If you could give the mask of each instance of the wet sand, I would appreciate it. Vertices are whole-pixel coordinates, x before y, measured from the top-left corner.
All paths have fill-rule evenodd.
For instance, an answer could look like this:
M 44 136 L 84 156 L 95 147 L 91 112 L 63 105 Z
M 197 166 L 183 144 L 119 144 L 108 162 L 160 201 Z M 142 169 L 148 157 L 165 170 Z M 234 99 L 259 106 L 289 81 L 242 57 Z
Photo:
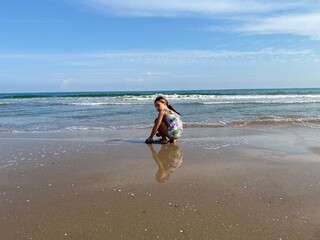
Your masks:
M 62 133 L 49 136 L 44 134 L 0 134 L 0 231 L 1 239 L 218 239 L 301 239 L 320 240 L 320 142 L 318 138 L 320 129 L 296 128 L 244 127 L 246 128 L 206 129 L 186 129 L 184 139 L 178 141 L 176 145 L 144 144 L 142 136 L 148 136 L 147 132 L 139 133 L 137 138 L 111 139 L 106 136 L 73 138 L 67 137 Z

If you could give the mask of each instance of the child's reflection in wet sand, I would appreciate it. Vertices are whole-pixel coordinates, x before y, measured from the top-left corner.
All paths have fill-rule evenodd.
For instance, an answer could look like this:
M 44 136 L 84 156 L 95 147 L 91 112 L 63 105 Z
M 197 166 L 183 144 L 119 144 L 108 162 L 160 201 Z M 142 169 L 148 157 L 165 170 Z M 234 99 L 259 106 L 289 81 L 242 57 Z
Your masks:
M 148 144 L 149 147 L 151 151 L 153 157 L 159 168 L 156 174 L 156 180 L 161 183 L 162 183 L 166 182 L 169 178 L 170 173 L 171 173 L 181 166 L 183 157 L 182 150 L 180 147 L 173 143 L 169 144 L 165 144 L 161 146 L 161 149 L 157 153 L 152 144 Z

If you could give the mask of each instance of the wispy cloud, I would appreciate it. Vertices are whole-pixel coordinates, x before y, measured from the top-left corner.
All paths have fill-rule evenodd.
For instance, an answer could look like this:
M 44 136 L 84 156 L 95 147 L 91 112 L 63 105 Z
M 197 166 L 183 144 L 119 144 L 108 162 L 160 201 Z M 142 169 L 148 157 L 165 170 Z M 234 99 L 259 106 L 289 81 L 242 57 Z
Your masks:
M 127 66 L 133 69 L 142 68 L 146 66 L 179 66 L 194 65 L 203 66 L 215 64 L 228 64 L 232 63 L 239 64 L 253 64 L 261 62 L 288 61 L 314 61 L 320 57 L 308 49 L 302 50 L 280 49 L 270 48 L 266 48 L 255 51 L 220 51 L 198 50 L 153 51 L 131 51 L 127 52 L 123 51 L 95 53 L 61 54 L 0 54 L 0 63 L 3 62 L 5 66 L 11 62 L 18 63 L 22 66 L 32 66 L 36 65 L 49 67 L 51 69 L 66 67 L 69 69 L 87 69 L 117 68 Z
M 254 22 L 251 22 L 239 28 L 238 31 L 253 33 L 264 34 L 291 34 L 309 37 L 314 40 L 320 40 L 320 12 L 318 13 L 300 14 L 279 16 L 268 18 L 258 20 Z
M 66 88 L 70 86 L 74 80 L 72 79 L 67 79 L 63 80 L 64 81 L 60 84 L 60 88 Z
M 289 0 L 278 1 L 272 0 L 268 1 L 258 0 L 244 0 L 240 1 L 236 0 L 201 0 L 203 1 L 195 0 L 142 0 L 138 1 L 134 0 L 81 0 L 80 2 L 95 8 L 99 10 L 118 15 L 148 17 L 154 17 L 183 16 L 194 15 L 203 17 L 214 16 L 212 15 L 231 13 L 262 13 L 289 10 L 293 10 L 300 7 L 304 7 L 306 1 L 294 0 L 289 1 Z
M 81 0 L 77 3 L 81 3 L 106 13 L 118 16 L 141 17 L 186 17 L 216 19 L 214 18 L 239 20 L 228 26 L 219 27 L 215 26 L 209 27 L 204 27 L 204 29 L 212 31 L 245 32 L 252 34 L 290 34 L 304 36 L 308 37 L 314 40 L 320 40 L 320 3 L 310 0 L 285 0 L 281 1 L 275 0 L 241 0 L 201 0 L 142 0 L 138 1 L 134 0 Z
M 37 63 L 41 65 L 56 66 L 64 66 L 68 67 L 92 69 L 106 67 L 110 66 L 114 67 L 118 66 L 132 66 L 136 67 L 150 65 L 148 66 L 155 65 L 204 65 L 230 63 L 255 63 L 265 61 L 269 62 L 276 61 L 291 61 L 293 58 L 296 61 L 314 61 L 320 57 L 308 49 L 301 50 L 265 48 L 255 51 L 221 51 L 199 50 L 184 50 L 162 51 L 122 51 L 102 52 L 63 54 L 4 54 L 0 54 L 0 62 L 9 63 L 10 61 L 17 62 L 17 61 L 21 64 L 26 64 L 33 65 Z

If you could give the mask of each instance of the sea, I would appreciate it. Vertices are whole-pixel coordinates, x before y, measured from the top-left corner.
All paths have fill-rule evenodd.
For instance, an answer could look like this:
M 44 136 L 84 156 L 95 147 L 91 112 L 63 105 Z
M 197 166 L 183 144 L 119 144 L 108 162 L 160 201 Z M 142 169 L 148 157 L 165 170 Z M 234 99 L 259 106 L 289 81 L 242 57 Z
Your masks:
M 103 92 L 62 92 L 40 93 L 0 93 L 0 132 L 4 133 L 25 132 L 77 132 L 113 130 L 146 129 L 151 128 L 154 120 L 157 116 L 157 112 L 154 106 L 154 99 L 158 96 L 165 96 L 170 104 L 180 113 L 184 124 L 184 128 L 212 128 L 241 127 L 251 125 L 266 125 L 270 126 L 287 125 L 299 125 L 314 128 L 320 128 L 320 88 L 304 89 L 253 89 L 231 90 L 199 90 L 177 91 L 135 91 Z

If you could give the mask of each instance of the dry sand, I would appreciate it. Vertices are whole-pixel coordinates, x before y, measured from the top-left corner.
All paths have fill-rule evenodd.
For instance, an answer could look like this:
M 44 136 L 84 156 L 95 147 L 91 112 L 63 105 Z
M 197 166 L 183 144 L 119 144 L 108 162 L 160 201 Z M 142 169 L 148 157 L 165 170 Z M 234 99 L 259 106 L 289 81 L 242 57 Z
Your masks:
M 287 239 L 320 240 L 320 144 L 318 138 L 320 129 L 308 129 L 301 128 L 291 129 L 278 127 L 273 129 L 266 128 L 218 129 L 186 129 L 184 138 L 175 145 L 145 145 L 142 140 L 132 140 L 118 141 L 107 139 L 81 140 L 13 134 L 1 134 L 0 139 L 0 239 L 190 239 L 239 239 L 250 240 L 263 239 L 282 240 Z

